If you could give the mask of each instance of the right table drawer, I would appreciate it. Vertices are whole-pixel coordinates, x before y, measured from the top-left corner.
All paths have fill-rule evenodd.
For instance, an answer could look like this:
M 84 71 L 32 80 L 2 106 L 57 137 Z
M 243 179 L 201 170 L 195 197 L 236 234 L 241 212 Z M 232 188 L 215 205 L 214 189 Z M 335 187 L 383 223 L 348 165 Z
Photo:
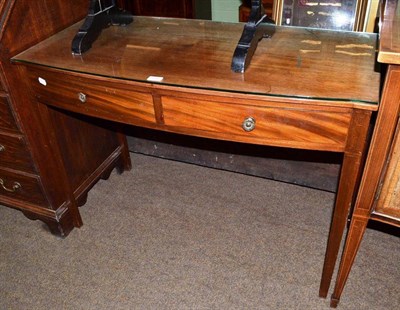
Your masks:
M 212 101 L 190 98 L 167 96 L 162 96 L 162 102 L 165 125 L 184 133 L 242 142 L 276 146 L 310 149 L 316 149 L 334 151 L 343 151 L 345 146 L 352 113 L 348 109 L 336 108 L 318 110 L 318 106 L 312 108 L 305 105 L 296 107 L 292 104 L 287 107 L 283 105 L 278 106 L 273 103 L 267 103 L 263 107 L 258 101 L 255 105 L 247 104 L 240 104 Z

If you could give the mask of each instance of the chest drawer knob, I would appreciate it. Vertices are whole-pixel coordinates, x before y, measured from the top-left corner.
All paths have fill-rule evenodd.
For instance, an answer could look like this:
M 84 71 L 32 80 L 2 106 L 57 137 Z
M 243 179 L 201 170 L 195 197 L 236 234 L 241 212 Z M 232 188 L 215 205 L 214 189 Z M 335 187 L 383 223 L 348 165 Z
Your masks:
M 243 121 L 242 126 L 243 130 L 247 132 L 253 131 L 255 129 L 256 123 L 255 119 L 252 117 L 248 117 Z
M 85 103 L 87 99 L 87 95 L 81 92 L 79 94 L 78 92 L 78 97 L 81 102 L 84 103 Z
M 0 146 L 0 153 L 4 151 L 5 151 L 5 145 L 4 147 L 1 143 Z
M 15 181 L 12 185 L 12 188 L 7 187 L 5 184 L 4 180 L 0 178 L 0 184 L 3 189 L 8 192 L 15 192 L 22 187 L 20 183 L 16 182 Z

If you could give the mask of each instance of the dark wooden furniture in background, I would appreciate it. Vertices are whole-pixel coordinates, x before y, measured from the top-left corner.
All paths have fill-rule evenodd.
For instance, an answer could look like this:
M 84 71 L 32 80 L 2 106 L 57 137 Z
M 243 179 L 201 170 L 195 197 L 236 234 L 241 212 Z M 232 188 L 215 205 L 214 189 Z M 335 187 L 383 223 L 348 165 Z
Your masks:
M 193 136 L 253 144 L 343 153 L 343 161 L 339 188 L 328 242 L 322 282 L 325 288 L 329 286 L 351 203 L 356 190 L 368 135 L 371 113 L 378 109 L 380 75 L 374 71 L 376 35 L 282 27 L 278 27 L 273 37 L 264 44 L 260 44 L 244 80 L 242 75 L 230 71 L 232 52 L 242 32 L 242 24 L 220 23 L 193 20 L 135 17 L 134 22 L 123 28 L 105 29 L 88 54 L 77 58 L 66 51 L 79 26 L 74 25 L 15 57 L 37 102 L 32 103 L 33 107 L 39 106 L 42 112 L 39 124 L 46 121 L 56 111 L 67 111 L 79 119 L 85 117 L 88 126 L 104 120 Z M 55 155 L 63 164 L 64 174 L 70 174 L 69 157 L 63 154 L 68 143 L 58 143 Z M 366 51 L 354 62 L 353 54 L 357 52 L 360 45 Z M 81 161 L 91 159 L 91 154 L 83 154 L 85 147 L 83 143 Z M 50 122 L 47 130 L 54 133 L 58 125 Z M 109 139 L 96 139 L 97 148 L 103 148 L 102 142 Z M 83 124 L 77 123 L 70 127 L 78 132 Z M 320 43 L 315 47 L 316 36 Z M 313 53 L 301 52 L 313 49 Z M 174 45 L 169 43 L 174 37 Z
M 194 0 L 119 0 L 120 6 L 133 13 L 133 15 L 168 17 L 187 18 L 194 18 Z
M 87 13 L 89 1 L 75 0 L 43 0 L 39 1 L 23 0 L 1 0 L 0 5 L 0 121 L 0 204 L 20 210 L 31 219 L 39 219 L 48 224 L 52 232 L 64 236 L 68 234 L 72 228 L 81 226 L 82 222 L 77 207 L 85 202 L 87 192 L 100 177 L 105 177 L 116 165 L 122 170 L 129 167 L 126 142 L 123 137 L 113 130 L 106 129 L 98 122 L 87 122 L 84 117 L 73 117 L 56 109 L 46 109 L 30 100 L 28 87 L 19 74 L 18 68 L 10 63 L 11 57 L 83 18 Z M 103 142 L 99 148 L 98 144 L 99 139 Z
M 387 0 L 384 7 L 382 6 L 378 61 L 388 66 L 380 106 L 364 173 L 362 179 L 358 196 L 355 205 L 342 257 L 334 291 L 331 298 L 331 306 L 336 307 L 338 303 L 366 229 L 369 219 L 400 227 L 400 194 L 399 190 L 400 182 L 400 123 L 399 119 L 400 105 L 400 14 L 398 0 Z
M 239 7 L 239 21 L 242 22 L 247 22 L 250 14 L 251 6 L 251 0 L 246 0 L 248 1 L 242 1 L 242 3 Z M 265 13 L 268 17 L 273 18 L 273 10 L 274 0 L 262 0 L 263 8 L 264 6 Z

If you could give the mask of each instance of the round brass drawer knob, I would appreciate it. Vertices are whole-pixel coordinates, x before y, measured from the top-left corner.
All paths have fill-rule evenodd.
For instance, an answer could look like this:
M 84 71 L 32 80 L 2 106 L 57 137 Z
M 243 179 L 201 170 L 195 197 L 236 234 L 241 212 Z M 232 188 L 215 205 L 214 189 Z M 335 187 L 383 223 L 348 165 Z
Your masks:
M 6 151 L 5 150 L 5 145 L 4 147 L 1 143 L 0 146 L 0 152 Z
M 84 103 L 85 103 L 87 99 L 87 95 L 81 92 L 79 94 L 78 92 L 78 97 L 81 102 Z
M 247 132 L 253 131 L 255 129 L 256 123 L 255 119 L 252 117 L 248 117 L 243 121 L 242 126 L 243 130 Z

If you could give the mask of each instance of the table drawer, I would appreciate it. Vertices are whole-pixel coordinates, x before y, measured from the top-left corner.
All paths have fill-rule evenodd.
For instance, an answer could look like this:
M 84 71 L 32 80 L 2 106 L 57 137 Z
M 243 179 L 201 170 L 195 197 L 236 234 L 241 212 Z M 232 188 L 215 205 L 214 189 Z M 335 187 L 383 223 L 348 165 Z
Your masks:
M 1 129 L 5 130 L 18 131 L 18 128 L 10 108 L 8 96 L 4 95 L 0 95 L 0 131 Z
M 48 206 L 45 196 L 40 185 L 39 178 L 36 176 L 25 174 L 14 173 L 0 167 L 0 195 L 8 197 L 13 199 L 20 200 L 28 202 L 42 206 Z
M 25 141 L 21 136 L 13 135 L 0 134 L 0 166 L 5 167 L 10 167 L 10 168 L 27 172 L 35 172 L 33 162 L 31 158 L 30 153 L 26 146 Z
M 332 110 L 332 111 L 313 109 L 305 106 L 293 107 L 274 107 L 274 103 L 265 103 L 265 106 L 256 105 L 234 104 L 187 98 L 163 96 L 162 98 L 164 121 L 166 126 L 170 126 L 172 130 L 190 134 L 241 142 L 275 146 L 336 151 L 343 151 L 352 114 L 347 110 Z
M 33 70 L 29 73 L 35 94 L 40 102 L 67 110 L 114 121 L 138 125 L 149 123 L 153 124 L 156 122 L 155 117 L 152 94 L 144 92 L 136 91 L 129 83 L 125 84 L 121 81 L 117 83 L 101 78 L 97 79 L 93 78 L 89 79 L 79 75 L 60 73 L 51 71 Z

